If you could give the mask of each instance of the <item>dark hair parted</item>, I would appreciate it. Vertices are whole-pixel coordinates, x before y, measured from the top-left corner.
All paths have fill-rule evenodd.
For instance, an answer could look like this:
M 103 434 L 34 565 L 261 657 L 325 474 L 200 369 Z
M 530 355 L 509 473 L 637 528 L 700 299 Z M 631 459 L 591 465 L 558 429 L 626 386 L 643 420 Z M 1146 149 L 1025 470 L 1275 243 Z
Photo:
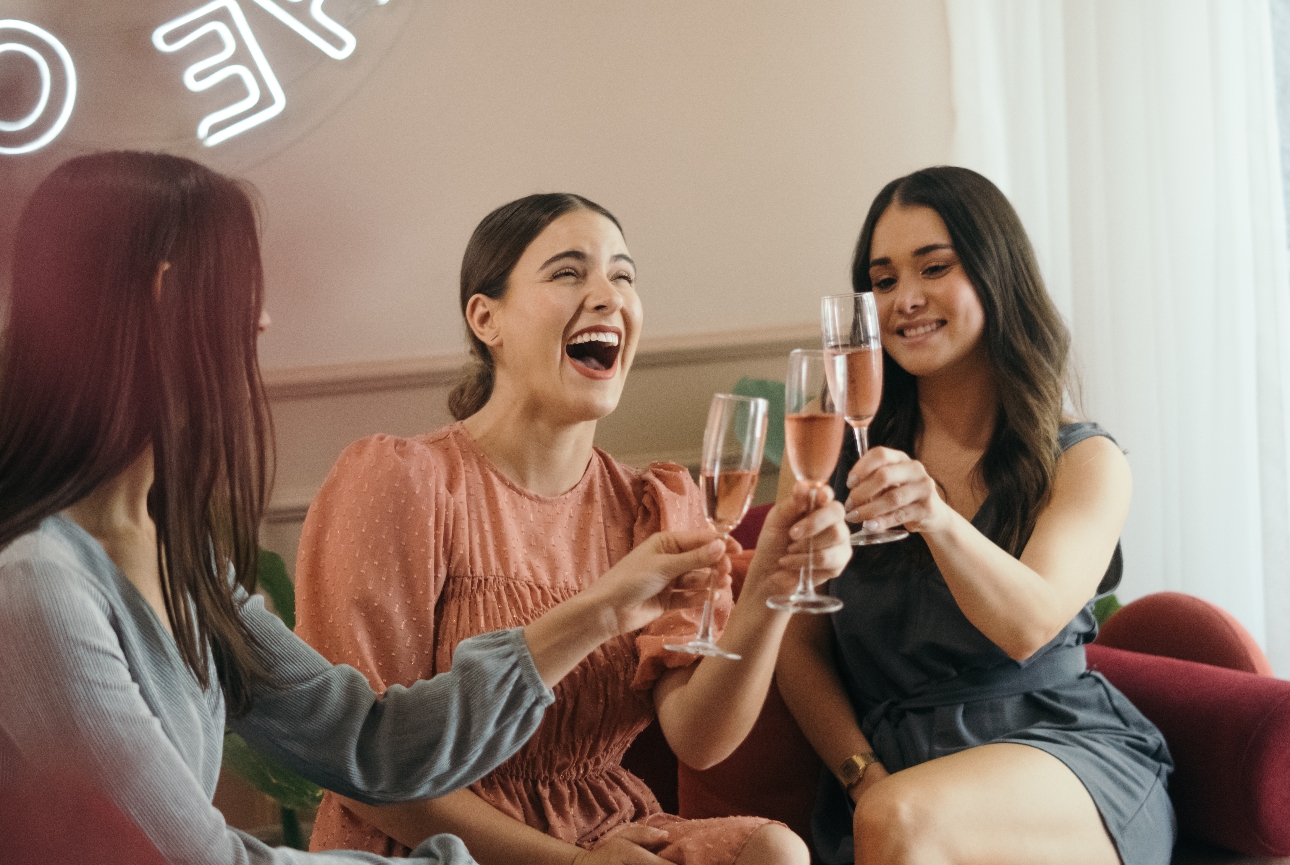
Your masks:
M 997 511 L 1000 547 L 1019 556 L 1049 495 L 1059 453 L 1058 432 L 1062 419 L 1070 334 L 1045 289 L 1030 241 L 1015 211 L 1001 191 L 985 177 L 966 168 L 941 166 L 924 169 L 886 184 L 875 199 L 864 222 L 853 261 L 852 280 L 856 292 L 872 291 L 869 270 L 873 232 L 879 218 L 892 206 L 932 208 L 944 222 L 959 260 L 984 309 L 984 345 L 993 368 L 1000 404 L 993 434 L 980 463 L 981 474 Z M 914 454 L 915 441 L 921 427 L 916 378 L 886 356 L 883 398 L 870 430 L 871 441 Z M 920 537 L 915 542 L 931 557 Z
M 480 293 L 495 300 L 506 293 L 510 274 L 528 246 L 551 223 L 564 214 L 578 210 L 588 210 L 606 217 L 622 232 L 621 224 L 608 210 L 584 197 L 569 193 L 545 193 L 531 195 L 506 204 L 489 213 L 474 230 L 464 253 L 460 278 L 460 307 L 464 317 L 470 297 Z M 458 421 L 477 413 L 488 401 L 492 393 L 495 372 L 494 361 L 487 347 L 475 334 L 467 322 L 466 330 L 473 362 L 448 397 L 449 411 Z
M 112 151 L 75 158 L 56 168 L 33 193 L 20 219 L 15 242 L 10 316 L 0 362 L 0 549 L 121 473 L 152 446 L 156 476 L 147 501 L 157 532 L 158 558 L 166 607 L 180 654 L 204 689 L 210 687 L 212 661 L 231 715 L 249 711 L 254 689 L 273 680 L 262 659 L 261 647 L 239 615 L 230 576 L 249 592 L 254 589 L 258 551 L 257 535 L 270 481 L 272 428 L 256 357 L 257 326 L 264 296 L 256 208 L 241 185 L 190 160 L 159 154 Z M 159 296 L 153 286 L 164 265 Z

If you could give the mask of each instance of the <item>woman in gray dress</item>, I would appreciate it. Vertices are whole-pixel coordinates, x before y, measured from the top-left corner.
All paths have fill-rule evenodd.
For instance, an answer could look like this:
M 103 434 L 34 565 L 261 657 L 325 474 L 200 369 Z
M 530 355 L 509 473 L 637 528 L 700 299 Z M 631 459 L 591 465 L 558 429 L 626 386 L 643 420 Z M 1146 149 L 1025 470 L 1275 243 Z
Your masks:
M 829 588 L 846 606 L 830 618 L 798 616 L 785 640 L 776 674 L 780 691 L 830 772 L 823 781 L 812 828 L 817 852 L 824 863 L 1042 863 L 1164 865 L 1170 860 L 1175 822 L 1165 787 L 1172 763 L 1160 733 L 1103 676 L 1086 670 L 1083 645 L 1096 635 L 1093 600 L 1119 583 L 1118 538 L 1129 508 L 1131 481 L 1126 457 L 1095 424 L 1072 422 L 1062 409 L 1070 337 L 1042 284 L 1029 240 L 1007 199 L 985 178 L 964 168 L 925 169 L 888 184 L 873 202 L 859 239 L 853 266 L 853 288 L 875 293 L 886 357 L 884 398 L 871 430 L 873 449 L 857 462 L 855 449 L 844 450 L 834 485 L 852 520 L 874 530 L 904 524 L 909 539 L 857 550 L 848 569 Z
M 554 684 L 601 643 L 655 619 L 678 575 L 720 565 L 725 548 L 709 530 L 655 534 L 590 587 L 523 628 L 480 635 L 459 645 L 450 672 L 377 696 L 359 671 L 327 663 L 253 598 L 258 528 L 267 496 L 271 431 L 256 358 L 256 333 L 267 325 L 255 209 L 240 185 L 185 158 L 122 151 L 78 157 L 57 168 L 32 195 L 17 229 L 9 320 L 0 357 L 0 792 L 51 777 L 67 778 L 101 796 L 138 827 L 166 861 L 192 863 L 386 861 L 367 853 L 308 854 L 272 849 L 228 827 L 212 805 L 226 721 L 252 745 L 324 787 L 373 805 L 444 795 L 476 781 L 517 750 L 539 725 Z M 423 862 L 472 862 L 460 840 L 441 834 L 423 841 L 411 854 Z

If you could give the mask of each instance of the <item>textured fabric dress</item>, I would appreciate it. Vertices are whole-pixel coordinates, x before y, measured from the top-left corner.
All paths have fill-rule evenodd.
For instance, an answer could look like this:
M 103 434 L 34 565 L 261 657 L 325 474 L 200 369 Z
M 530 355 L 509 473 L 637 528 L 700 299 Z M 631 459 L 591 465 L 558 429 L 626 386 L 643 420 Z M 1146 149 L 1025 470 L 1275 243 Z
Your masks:
M 167 862 L 222 864 L 386 862 L 368 852 L 334 852 L 323 856 L 270 847 L 228 826 L 211 803 L 220 769 L 226 713 L 219 685 L 203 691 L 154 611 L 93 538 L 73 521 L 59 514 L 0 550 L 0 791 L 50 776 L 70 778 L 102 796 L 141 831 Z M 357 670 L 328 663 L 269 613 L 260 598 L 242 595 L 241 617 L 264 646 L 279 687 L 255 691 L 252 712 L 229 723 L 253 746 L 312 781 L 374 804 L 441 795 L 472 782 L 510 755 L 535 731 L 552 697 L 533 664 L 521 630 L 486 635 L 461 646 L 452 675 L 375 695 Z M 460 839 L 440 834 L 414 850 L 419 862 L 473 863 Z M 24 827 L 0 826 L 0 833 L 21 833 Z
M 1161 733 L 1102 675 L 1086 669 L 1084 647 L 1097 633 L 1092 600 L 1049 644 L 1022 663 L 1012 660 L 964 617 L 935 564 L 901 573 L 863 573 L 855 558 L 843 575 L 829 583 L 830 592 L 846 606 L 831 617 L 837 668 L 864 734 L 887 769 L 893 772 L 974 746 L 990 743 L 1020 743 L 1042 749 L 1065 763 L 1088 789 L 1125 865 L 1169 865 L 1175 832 L 1174 816 L 1165 785 L 1173 765 Z M 818 855 L 829 865 L 854 861 L 851 803 L 832 773 L 823 775 L 812 826 Z M 1091 422 L 1062 426 L 1058 441 L 1063 451 L 1087 438 L 1107 434 Z M 994 503 L 988 496 L 971 522 L 986 536 L 994 540 L 999 529 Z M 834 491 L 844 500 L 846 474 L 855 461 L 854 450 L 835 474 Z M 1121 562 L 1118 548 L 1101 590 L 1110 591 L 1119 581 Z
M 448 669 L 457 642 L 486 631 L 523 625 L 590 585 L 652 532 L 702 525 L 698 491 L 684 468 L 660 463 L 643 472 L 618 463 L 597 448 L 579 484 L 561 496 L 543 497 L 529 493 L 500 474 L 460 423 L 411 439 L 379 435 L 354 443 L 342 454 L 310 508 L 301 539 L 297 568 L 298 632 L 328 658 L 360 668 L 378 690 Z M 555 701 L 532 740 L 513 757 L 470 789 L 502 813 L 569 843 L 589 847 L 621 827 L 638 822 L 668 829 L 673 843 L 659 855 L 692 865 L 732 862 L 751 833 L 769 821 L 752 817 L 688 821 L 664 814 L 646 784 L 619 765 L 627 746 L 654 718 L 651 686 L 667 668 L 692 663 L 693 656 L 665 651 L 662 644 L 695 634 L 698 613 L 679 609 L 666 614 L 642 632 L 608 641 L 555 686 Z M 311 842 L 312 849 L 355 848 L 395 856 L 407 850 L 328 795 L 320 808 Z M 729 616 L 728 593 L 718 605 L 718 626 Z

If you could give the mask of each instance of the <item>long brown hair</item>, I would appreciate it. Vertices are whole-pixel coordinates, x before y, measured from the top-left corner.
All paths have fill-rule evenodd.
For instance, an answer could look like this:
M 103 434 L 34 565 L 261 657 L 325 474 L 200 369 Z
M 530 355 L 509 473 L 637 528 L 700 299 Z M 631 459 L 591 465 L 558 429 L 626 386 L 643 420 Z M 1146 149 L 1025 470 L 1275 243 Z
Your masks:
M 1049 494 L 1059 453 L 1058 432 L 1062 419 L 1070 334 L 1047 293 L 1030 242 L 1016 212 L 1001 191 L 983 176 L 966 168 L 943 166 L 924 169 L 888 183 L 874 200 L 859 237 L 852 266 L 852 283 L 856 292 L 872 291 L 869 267 L 873 231 L 880 217 L 892 206 L 921 206 L 933 209 L 944 222 L 957 256 L 983 307 L 985 322 L 983 340 L 993 369 L 1000 403 L 993 434 L 979 465 L 998 517 L 996 542 L 1014 555 L 1020 555 Z M 916 378 L 886 356 L 883 397 L 870 430 L 871 441 L 911 453 L 921 427 Z
M 181 656 L 205 689 L 212 660 L 231 715 L 248 712 L 255 687 L 273 682 L 255 638 L 237 613 L 233 582 L 253 592 L 258 554 L 257 532 L 270 484 L 272 428 L 256 357 L 257 326 L 264 294 L 255 207 L 238 183 L 185 159 L 160 154 L 113 152 L 78 157 L 61 164 L 33 193 L 18 224 L 13 261 L 12 300 L 0 364 L 0 549 L 122 472 L 152 445 L 156 477 L 147 502 L 157 530 L 158 558 L 166 607 Z M 165 262 L 159 297 L 153 283 Z
M 619 221 L 605 208 L 581 196 L 569 193 L 546 193 L 531 195 L 506 204 L 489 213 L 477 226 L 468 243 L 463 258 L 460 279 L 460 306 L 464 318 L 470 298 L 477 293 L 496 300 L 505 294 L 511 272 L 531 242 L 558 217 L 576 210 L 590 210 L 609 219 L 622 231 Z M 467 324 L 466 330 L 473 362 L 448 397 L 449 410 L 458 421 L 477 413 L 491 397 L 494 380 L 494 360 L 485 345 Z

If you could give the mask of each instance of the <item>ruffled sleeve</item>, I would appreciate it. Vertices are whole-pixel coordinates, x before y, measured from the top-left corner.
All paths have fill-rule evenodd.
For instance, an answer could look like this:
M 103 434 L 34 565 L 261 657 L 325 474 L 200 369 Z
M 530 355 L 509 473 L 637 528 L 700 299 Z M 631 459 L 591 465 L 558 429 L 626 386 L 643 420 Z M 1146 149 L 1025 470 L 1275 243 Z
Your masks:
M 700 494 L 689 473 L 684 467 L 671 463 L 654 463 L 640 476 L 644 485 L 640 509 L 633 532 L 633 548 L 658 531 L 671 531 L 705 525 Z M 665 650 L 664 643 L 688 642 L 696 633 L 701 615 L 701 607 L 688 607 L 669 611 L 641 631 L 636 639 L 640 661 L 631 687 L 641 690 L 650 689 L 663 673 L 695 662 L 699 656 Z M 722 633 L 733 604 L 729 591 L 724 589 L 716 594 L 713 621 L 714 639 Z

